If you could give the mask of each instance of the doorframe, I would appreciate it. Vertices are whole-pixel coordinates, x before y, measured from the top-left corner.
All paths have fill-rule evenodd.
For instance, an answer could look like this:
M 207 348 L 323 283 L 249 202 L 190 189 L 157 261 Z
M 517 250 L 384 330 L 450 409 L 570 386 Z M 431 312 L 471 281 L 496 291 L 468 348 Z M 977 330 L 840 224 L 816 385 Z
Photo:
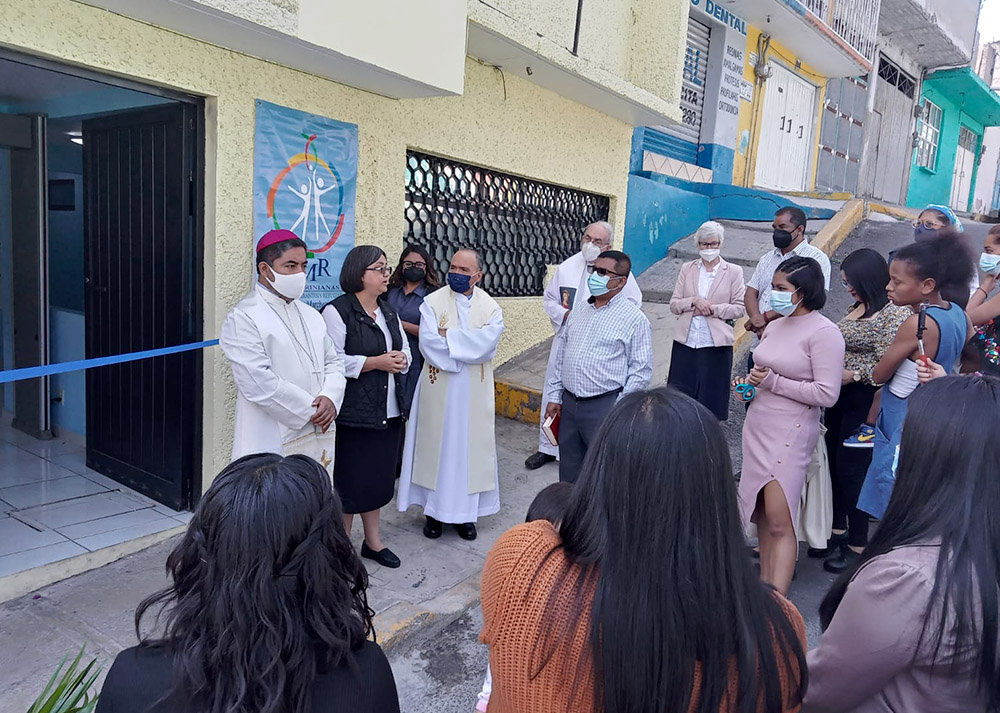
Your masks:
M 810 111 L 809 136 L 809 147 L 805 169 L 804 187 L 800 190 L 809 191 L 809 177 L 812 173 L 816 159 L 818 144 L 816 140 L 816 125 L 818 112 L 819 94 L 821 87 L 795 71 L 795 68 L 784 61 L 780 61 L 772 54 L 768 59 L 768 62 L 786 71 L 794 77 L 809 85 L 813 91 Z M 755 153 L 755 158 L 753 170 L 753 187 L 769 191 L 786 189 L 764 188 L 757 181 L 757 165 L 761 156 L 759 142 L 760 136 L 759 132 L 757 138 L 758 144 Z M 766 101 L 766 91 L 761 91 L 761 123 L 767 110 Z
M 192 297 L 192 311 L 195 316 L 193 331 L 198 340 L 204 339 L 205 311 L 206 202 L 206 145 L 207 137 L 206 98 L 189 94 L 137 80 L 110 74 L 99 70 L 70 64 L 0 47 L 0 59 L 124 89 L 140 92 L 194 106 L 191 143 L 194 153 L 189 186 L 193 194 L 189 201 L 192 223 L 194 293 Z M 199 404 L 190 415 L 193 425 L 193 468 L 189 482 L 182 483 L 191 509 L 196 506 L 201 496 L 204 482 L 205 456 L 204 414 L 206 393 L 204 389 L 205 371 L 204 349 L 197 352 L 198 367 L 194 371 L 190 387 L 202 396 Z

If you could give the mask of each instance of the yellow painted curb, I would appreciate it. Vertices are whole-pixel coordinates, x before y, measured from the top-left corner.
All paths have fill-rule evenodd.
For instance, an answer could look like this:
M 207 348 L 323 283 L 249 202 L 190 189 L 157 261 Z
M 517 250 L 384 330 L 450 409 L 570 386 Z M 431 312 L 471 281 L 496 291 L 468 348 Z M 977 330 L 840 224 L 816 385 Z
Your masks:
M 500 416 L 514 420 L 536 425 L 540 422 L 542 393 L 538 390 L 509 382 L 496 378 L 495 385 L 495 413 Z
M 832 256 L 846 238 L 864 218 L 865 212 L 864 200 L 854 199 L 847 202 L 837 213 L 810 242 L 814 246 L 824 251 L 828 256 Z
M 903 220 L 915 220 L 919 215 L 919 210 L 880 203 L 875 201 L 869 201 L 867 204 L 869 210 L 891 216 Z

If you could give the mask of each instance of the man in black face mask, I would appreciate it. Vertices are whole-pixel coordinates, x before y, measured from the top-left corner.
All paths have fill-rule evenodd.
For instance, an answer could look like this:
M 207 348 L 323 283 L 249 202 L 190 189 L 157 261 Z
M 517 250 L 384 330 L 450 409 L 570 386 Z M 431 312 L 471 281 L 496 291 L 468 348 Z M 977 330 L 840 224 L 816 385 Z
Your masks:
M 745 328 L 759 337 L 768 323 L 781 316 L 770 308 L 771 284 L 775 271 L 782 262 L 793 254 L 812 258 L 818 261 L 824 274 L 826 290 L 829 290 L 831 268 L 829 259 L 823 251 L 814 247 L 805 239 L 806 225 L 806 217 L 803 210 L 795 206 L 787 206 L 778 210 L 773 221 L 773 242 L 775 249 L 764 254 L 758 262 L 754 273 L 747 286 L 744 301 L 748 317 Z M 752 367 L 752 351 L 749 361 Z

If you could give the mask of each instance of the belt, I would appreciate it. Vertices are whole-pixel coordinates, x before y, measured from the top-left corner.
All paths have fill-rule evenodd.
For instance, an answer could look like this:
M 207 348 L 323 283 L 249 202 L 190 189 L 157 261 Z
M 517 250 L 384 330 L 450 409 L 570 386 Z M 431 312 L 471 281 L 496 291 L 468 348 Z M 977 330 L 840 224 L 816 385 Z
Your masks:
M 567 390 L 564 389 L 564 393 L 578 402 L 586 402 L 601 399 L 608 396 L 620 394 L 623 390 L 621 387 L 617 389 L 593 396 L 580 397 Z

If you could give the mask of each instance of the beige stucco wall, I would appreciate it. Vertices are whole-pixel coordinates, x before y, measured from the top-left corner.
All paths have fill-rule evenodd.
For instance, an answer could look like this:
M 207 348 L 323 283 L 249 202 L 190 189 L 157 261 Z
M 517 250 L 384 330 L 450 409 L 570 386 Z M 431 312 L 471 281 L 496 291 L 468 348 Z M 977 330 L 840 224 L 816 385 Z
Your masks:
M 464 96 L 400 101 L 391 100 L 219 48 L 69 0 L 0 0 L 0 46 L 207 97 L 205 321 L 205 338 L 217 335 L 226 312 L 248 289 L 251 271 L 254 98 L 258 98 L 359 125 L 360 142 L 356 213 L 357 242 L 381 245 L 394 259 L 402 248 L 405 150 L 410 147 L 609 196 L 617 243 L 621 242 L 631 127 L 510 75 L 506 80 L 506 100 L 499 72 L 467 60 Z M 211 477 L 229 461 L 235 393 L 228 364 L 218 348 L 207 353 L 205 381 L 205 477 Z M 507 328 L 498 357 L 501 362 L 552 334 L 538 298 L 503 299 Z

